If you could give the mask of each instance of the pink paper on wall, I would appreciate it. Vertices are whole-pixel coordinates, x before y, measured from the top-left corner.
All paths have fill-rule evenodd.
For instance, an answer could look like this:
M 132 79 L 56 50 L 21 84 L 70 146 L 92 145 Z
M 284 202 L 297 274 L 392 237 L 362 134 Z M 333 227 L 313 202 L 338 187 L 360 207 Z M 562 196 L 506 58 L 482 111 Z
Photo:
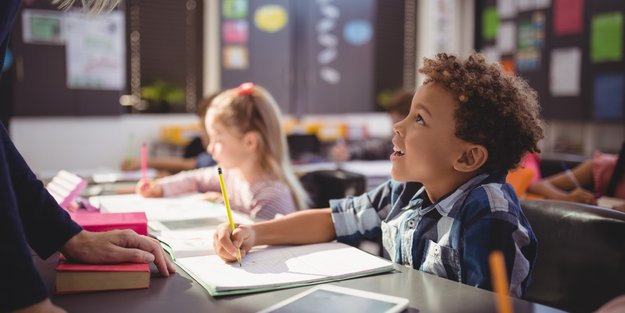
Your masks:
M 555 0 L 553 13 L 554 15 L 554 33 L 557 35 L 563 35 L 578 34 L 582 32 L 583 28 L 583 14 L 584 0 Z

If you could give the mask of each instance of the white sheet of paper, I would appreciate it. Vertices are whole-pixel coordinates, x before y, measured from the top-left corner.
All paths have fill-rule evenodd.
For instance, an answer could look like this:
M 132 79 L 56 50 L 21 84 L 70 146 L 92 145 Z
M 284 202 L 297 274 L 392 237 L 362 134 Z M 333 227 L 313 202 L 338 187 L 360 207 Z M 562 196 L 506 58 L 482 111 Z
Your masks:
M 517 13 L 517 8 L 515 0 L 499 0 L 497 1 L 497 5 L 499 16 L 499 17 L 503 19 L 516 17 Z
M 242 259 L 242 267 L 237 263 L 226 263 L 216 255 L 193 257 L 178 259 L 177 264 L 181 265 L 184 269 L 193 273 L 195 277 L 218 291 L 275 287 L 290 284 L 312 282 L 350 277 L 358 274 L 373 273 L 392 268 L 392 262 L 369 254 L 356 248 L 337 242 L 329 242 L 317 244 L 297 246 L 275 246 L 255 248 Z
M 564 48 L 560 49 L 554 49 L 551 54 L 550 71 L 550 91 L 553 96 L 577 96 L 580 94 L 581 82 L 581 63 L 582 53 L 580 48 Z
M 186 220 L 209 218 L 214 218 L 226 216 L 225 206 L 208 201 L 202 200 L 197 196 L 187 196 L 167 198 L 143 198 L 141 195 L 131 194 L 129 195 L 116 195 L 98 196 L 89 198 L 90 203 L 104 212 L 145 212 L 149 221 L 163 221 Z
M 505 22 L 500 24 L 498 31 L 497 42 L 497 46 L 499 50 L 502 54 L 511 54 L 515 52 L 516 48 L 516 27 L 514 22 Z
M 596 205 L 607 208 L 612 208 L 616 206 L 625 205 L 625 200 L 623 199 L 603 196 L 597 199 L 598 204 Z

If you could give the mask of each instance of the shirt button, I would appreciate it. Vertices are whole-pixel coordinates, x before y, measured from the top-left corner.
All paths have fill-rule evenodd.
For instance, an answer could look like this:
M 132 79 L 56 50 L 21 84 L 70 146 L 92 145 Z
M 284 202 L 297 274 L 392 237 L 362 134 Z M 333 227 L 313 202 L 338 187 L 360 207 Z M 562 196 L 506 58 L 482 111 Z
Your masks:
M 434 252 L 437 256 L 440 252 L 440 247 L 438 246 L 437 246 L 434 248 Z
M 408 228 L 412 229 L 413 228 L 414 228 L 416 223 L 414 219 L 411 219 L 407 221 Z

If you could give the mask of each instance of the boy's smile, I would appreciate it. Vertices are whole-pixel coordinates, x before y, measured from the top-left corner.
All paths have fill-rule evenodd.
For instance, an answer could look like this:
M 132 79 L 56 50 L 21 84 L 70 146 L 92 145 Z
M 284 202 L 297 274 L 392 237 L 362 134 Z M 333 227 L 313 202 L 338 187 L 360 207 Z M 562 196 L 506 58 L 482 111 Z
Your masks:
M 459 102 L 454 99 L 453 94 L 434 83 L 429 83 L 420 87 L 413 97 L 410 113 L 402 120 L 394 124 L 393 152 L 390 157 L 393 165 L 391 174 L 394 179 L 400 181 L 416 181 L 424 184 L 432 200 L 436 200 L 437 196 L 442 196 L 458 184 L 461 178 L 455 166 L 464 153 L 468 143 L 456 137 L 454 113 Z

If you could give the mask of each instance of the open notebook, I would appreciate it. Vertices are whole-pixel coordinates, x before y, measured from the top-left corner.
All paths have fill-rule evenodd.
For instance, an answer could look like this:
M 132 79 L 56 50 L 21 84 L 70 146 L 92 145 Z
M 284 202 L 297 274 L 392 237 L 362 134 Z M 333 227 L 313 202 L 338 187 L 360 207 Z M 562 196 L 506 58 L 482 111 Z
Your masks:
M 218 296 L 258 292 L 270 290 L 281 289 L 371 275 L 390 271 L 394 269 L 390 261 L 374 256 L 356 248 L 337 242 L 295 246 L 280 246 L 258 247 L 251 250 L 242 260 L 242 266 L 237 263 L 226 263 L 214 254 L 203 256 L 176 259 L 177 264 L 193 277 L 213 296 Z
M 242 260 L 242 267 L 238 263 L 230 264 L 226 263 L 214 254 L 212 237 L 216 226 L 227 221 L 226 211 L 223 205 L 202 200 L 200 195 L 194 195 L 177 198 L 157 198 L 147 199 L 132 195 L 91 197 L 93 206 L 99 207 L 104 212 L 118 212 L 141 211 L 146 213 L 150 234 L 160 240 L 165 250 L 169 252 L 175 262 L 209 292 L 213 296 L 258 292 L 267 290 L 288 288 L 369 275 L 394 270 L 391 262 L 344 244 L 335 242 L 298 246 L 275 246 L 254 248 Z M 235 223 L 252 223 L 248 216 L 232 211 Z

